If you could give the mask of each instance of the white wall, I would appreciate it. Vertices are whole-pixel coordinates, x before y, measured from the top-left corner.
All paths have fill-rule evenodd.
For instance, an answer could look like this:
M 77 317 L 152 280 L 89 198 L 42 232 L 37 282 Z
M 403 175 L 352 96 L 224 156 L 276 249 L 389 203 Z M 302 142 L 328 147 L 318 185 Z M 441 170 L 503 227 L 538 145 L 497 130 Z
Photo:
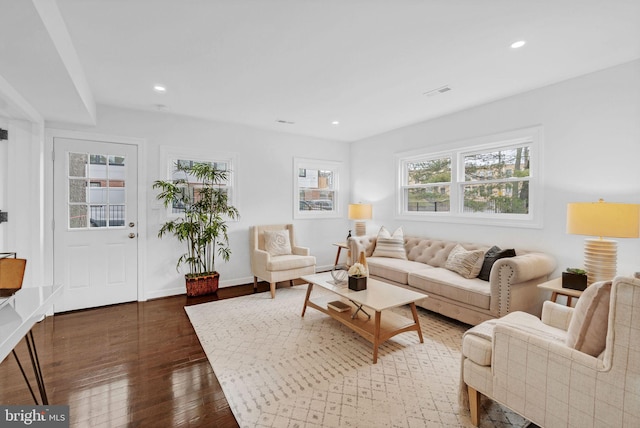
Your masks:
M 406 233 L 439 238 L 443 238 L 545 251 L 557 257 L 558 272 L 569 266 L 583 266 L 583 236 L 565 234 L 566 203 L 596 201 L 601 197 L 610 202 L 640 203 L 640 60 L 623 65 L 414 125 L 352 143 L 351 148 L 352 200 L 371 201 L 374 205 L 374 218 L 369 227 L 370 232 L 383 224 L 389 227 L 404 226 Z M 542 229 L 514 228 L 395 220 L 394 204 L 396 187 L 394 154 L 528 127 L 541 124 L 544 128 L 543 179 L 544 204 Z M 640 270 L 640 239 L 618 239 L 618 274 L 628 274 Z
M 43 149 L 43 124 L 23 120 L 0 117 L 0 127 L 8 131 L 8 140 L 0 141 L 0 210 L 8 212 L 8 222 L 0 224 L 0 252 L 16 252 L 19 257 L 28 259 L 23 284 L 26 287 L 43 285 L 44 277 L 43 244 L 44 234 L 43 175 L 42 171 Z
M 142 138 L 146 139 L 145 150 L 147 158 L 144 189 L 148 189 L 147 197 L 146 229 L 147 243 L 145 298 L 154 298 L 184 292 L 184 280 L 175 268 L 175 261 L 183 249 L 173 238 L 167 237 L 160 240 L 155 236 L 165 218 L 164 210 L 155 202 L 155 194 L 151 187 L 154 180 L 165 178 L 166 167 L 160 164 L 160 146 L 179 148 L 204 148 L 208 151 L 233 152 L 237 154 L 237 206 L 242 219 L 229 225 L 232 254 L 229 263 L 217 262 L 216 268 L 221 274 L 221 286 L 253 282 L 249 259 L 249 227 L 256 224 L 295 223 L 298 244 L 309 247 L 316 257 L 318 268 L 333 265 L 336 249 L 331 243 L 344 240 L 349 224 L 346 215 L 339 219 L 293 220 L 293 157 L 300 157 L 344 162 L 340 184 L 345 190 L 341 196 L 341 204 L 348 204 L 349 174 L 348 166 L 349 148 L 347 143 L 331 141 L 263 130 L 243 126 L 196 119 L 159 112 L 148 112 L 103 106 L 98 106 L 98 123 L 96 127 L 71 127 L 67 125 L 51 124 L 51 127 L 103 134 Z

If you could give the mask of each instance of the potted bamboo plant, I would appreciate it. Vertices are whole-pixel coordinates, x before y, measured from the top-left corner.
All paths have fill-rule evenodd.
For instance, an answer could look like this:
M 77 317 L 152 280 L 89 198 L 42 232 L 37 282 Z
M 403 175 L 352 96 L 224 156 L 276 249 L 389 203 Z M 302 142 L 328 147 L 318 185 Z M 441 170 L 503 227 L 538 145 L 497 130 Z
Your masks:
M 177 271 L 184 263 L 190 271 L 185 275 L 187 295 L 194 296 L 216 292 L 218 288 L 219 274 L 216 270 L 216 255 L 228 262 L 231 254 L 229 245 L 226 221 L 239 218 L 239 211 L 228 203 L 228 196 L 222 185 L 228 178 L 229 171 L 217 169 L 212 163 L 197 163 L 187 166 L 176 163 L 176 171 L 184 174 L 184 178 L 172 180 L 156 180 L 152 188 L 161 190 L 156 198 L 164 203 L 164 207 L 177 207 L 182 211 L 181 216 L 164 223 L 158 233 L 159 239 L 170 233 L 181 242 L 186 244 L 186 252 L 178 258 L 176 266 Z

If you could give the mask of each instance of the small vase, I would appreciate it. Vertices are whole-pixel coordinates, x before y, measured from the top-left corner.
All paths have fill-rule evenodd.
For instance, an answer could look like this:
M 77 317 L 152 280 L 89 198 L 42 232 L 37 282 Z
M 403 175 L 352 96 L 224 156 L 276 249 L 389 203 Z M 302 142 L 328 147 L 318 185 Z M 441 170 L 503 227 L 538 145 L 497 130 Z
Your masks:
M 359 291 L 366 290 L 367 286 L 367 277 L 365 276 L 355 277 L 357 276 L 349 276 L 348 282 L 348 286 L 350 290 Z

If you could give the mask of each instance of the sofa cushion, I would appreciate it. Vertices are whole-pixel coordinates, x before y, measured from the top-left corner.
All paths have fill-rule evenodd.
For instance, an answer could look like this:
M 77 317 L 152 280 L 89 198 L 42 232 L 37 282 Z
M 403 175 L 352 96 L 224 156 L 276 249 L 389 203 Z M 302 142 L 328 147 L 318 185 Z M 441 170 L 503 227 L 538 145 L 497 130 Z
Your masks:
M 408 276 L 409 272 L 420 270 L 430 269 L 431 267 L 422 263 L 406 260 L 383 257 L 369 257 L 367 260 L 367 265 L 370 275 L 375 276 L 402 284 L 408 284 Z
M 286 255 L 277 256 L 271 257 L 266 267 L 268 271 L 281 271 L 302 268 L 315 265 L 316 260 L 314 256 Z
M 402 227 L 397 228 L 392 234 L 383 226 L 382 226 L 377 236 L 375 249 L 374 250 L 372 256 L 377 257 L 385 257 L 403 259 L 407 260 L 406 252 L 404 246 L 404 236 Z
M 445 264 L 445 268 L 453 271 L 468 279 L 475 278 L 477 277 L 482 267 L 484 259 L 484 251 L 480 250 L 474 250 L 468 251 L 458 244 L 450 253 Z
M 483 264 L 479 274 L 478 273 L 478 278 L 489 282 L 490 277 L 490 273 L 492 268 L 496 261 L 502 258 L 511 257 L 515 257 L 516 253 L 514 249 L 508 249 L 502 250 L 497 246 L 493 246 L 485 253 Z
M 490 286 L 487 282 L 474 278 L 470 279 L 464 278 L 456 273 L 444 268 L 432 268 L 419 270 L 412 272 L 408 275 L 408 284 L 431 295 L 433 294 L 451 299 L 456 301 L 487 310 L 490 308 Z
M 601 281 L 588 286 L 579 299 L 568 327 L 566 343 L 568 346 L 592 356 L 596 357 L 605 349 L 608 326 L 609 307 L 611 287 L 612 285 L 611 281 Z
M 502 324 L 528 331 L 555 341 L 564 342 L 566 335 L 565 331 L 542 323 L 536 316 L 521 311 L 517 311 L 508 314 L 499 319 L 486 321 L 466 331 L 463 337 L 462 348 L 462 355 L 480 366 L 491 366 L 492 358 L 492 346 L 493 332 L 496 325 Z
M 265 230 L 264 233 L 265 249 L 271 256 L 288 255 L 292 253 L 290 242 L 289 234 L 289 230 Z

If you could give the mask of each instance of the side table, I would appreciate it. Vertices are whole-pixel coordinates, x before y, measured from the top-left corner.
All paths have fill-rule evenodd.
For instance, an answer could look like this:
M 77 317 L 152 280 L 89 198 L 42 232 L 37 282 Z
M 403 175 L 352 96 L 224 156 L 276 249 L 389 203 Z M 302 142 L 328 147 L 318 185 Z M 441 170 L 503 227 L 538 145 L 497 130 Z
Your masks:
M 547 290 L 552 292 L 551 299 L 552 302 L 556 302 L 558 294 L 559 295 L 567 297 L 567 301 L 566 306 L 571 306 L 573 297 L 578 298 L 582 295 L 583 291 L 567 288 L 562 288 L 562 279 L 563 278 L 559 277 L 537 285 L 539 289 Z
M 337 246 L 337 252 L 335 261 L 334 266 L 336 266 L 338 265 L 341 252 L 342 249 L 348 249 L 348 246 L 346 242 L 336 242 L 338 243 L 334 243 L 331 245 Z

